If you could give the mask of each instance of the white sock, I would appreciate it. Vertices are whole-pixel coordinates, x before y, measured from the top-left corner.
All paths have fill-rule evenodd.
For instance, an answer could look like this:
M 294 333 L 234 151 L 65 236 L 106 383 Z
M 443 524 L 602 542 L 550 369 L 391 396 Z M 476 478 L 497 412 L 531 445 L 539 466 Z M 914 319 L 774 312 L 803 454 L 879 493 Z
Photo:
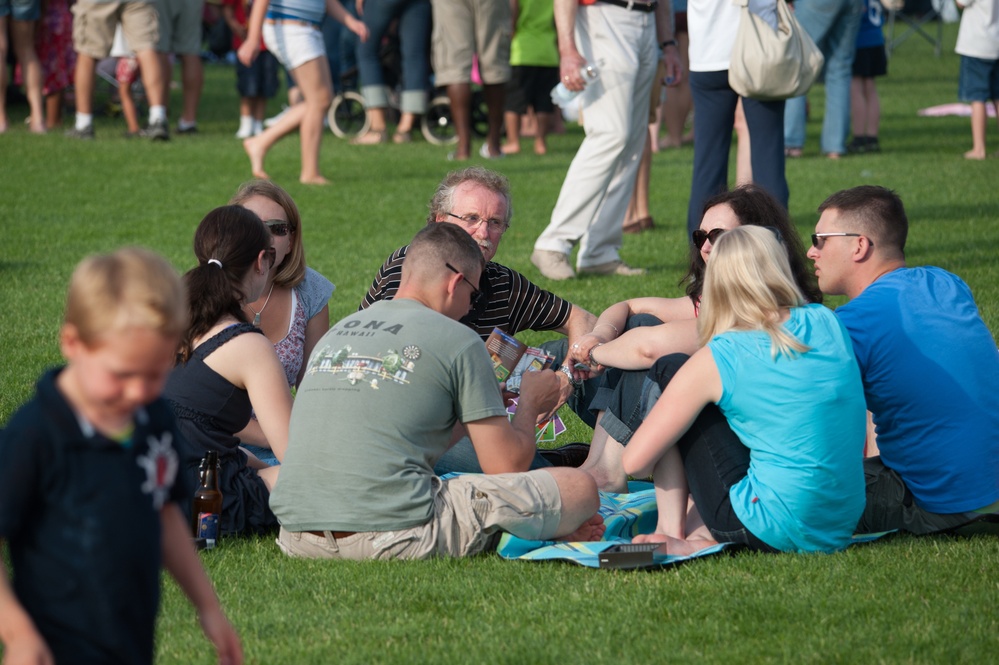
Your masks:
M 149 113 L 149 123 L 152 124 L 160 122 L 166 122 L 166 107 L 161 105 L 159 106 L 150 106 Z
M 192 122 L 186 121 L 182 118 L 178 120 L 178 129 L 186 130 L 196 126 L 197 125 L 196 121 Z
M 92 126 L 93 114 L 86 114 L 77 112 L 75 116 L 75 128 L 78 130 L 83 130 L 91 126 Z
M 252 119 L 252 133 L 255 135 L 262 133 L 263 129 L 263 120 Z
M 252 129 L 253 125 L 253 117 L 248 115 L 241 115 L 240 118 L 239 131 L 248 131 Z

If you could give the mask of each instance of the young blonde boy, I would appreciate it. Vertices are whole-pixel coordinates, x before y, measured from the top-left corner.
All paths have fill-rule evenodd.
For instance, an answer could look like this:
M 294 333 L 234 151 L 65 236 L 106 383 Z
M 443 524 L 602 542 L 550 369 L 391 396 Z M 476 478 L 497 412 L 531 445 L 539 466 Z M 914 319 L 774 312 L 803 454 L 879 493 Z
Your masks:
M 59 343 L 66 365 L 48 372 L 38 381 L 36 395 L 15 414 L 0 437 L 0 547 L 7 542 L 15 575 L 12 584 L 0 565 L 0 633 L 6 662 L 96 662 L 151 663 L 162 566 L 168 570 L 197 610 L 204 633 L 214 643 L 220 663 L 242 663 L 241 642 L 226 618 L 193 548 L 187 522 L 175 503 L 192 490 L 177 473 L 176 428 L 170 407 L 158 396 L 174 363 L 178 343 L 186 324 L 186 298 L 179 276 L 165 260 L 144 249 L 123 249 L 111 254 L 87 258 L 73 271 Z

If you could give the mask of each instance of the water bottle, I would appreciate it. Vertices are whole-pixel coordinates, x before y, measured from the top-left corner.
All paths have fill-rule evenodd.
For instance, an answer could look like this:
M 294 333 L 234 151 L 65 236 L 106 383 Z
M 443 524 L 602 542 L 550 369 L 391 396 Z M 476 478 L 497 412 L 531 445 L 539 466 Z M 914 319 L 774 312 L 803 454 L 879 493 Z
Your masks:
M 551 91 L 551 98 L 553 103 L 560 107 L 565 107 L 583 91 L 572 91 L 565 87 L 564 81 L 560 81 Z M 587 86 L 591 83 L 599 78 L 599 72 L 593 65 L 587 65 L 580 70 L 580 74 Z

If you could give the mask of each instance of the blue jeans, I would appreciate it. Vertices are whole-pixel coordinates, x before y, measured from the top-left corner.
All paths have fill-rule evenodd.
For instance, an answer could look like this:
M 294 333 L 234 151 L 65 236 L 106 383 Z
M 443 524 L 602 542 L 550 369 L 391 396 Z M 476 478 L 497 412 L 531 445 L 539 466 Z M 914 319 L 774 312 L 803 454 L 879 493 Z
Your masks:
M 709 72 L 690 72 L 689 81 L 697 116 L 694 126 L 694 163 L 687 221 L 687 236 L 700 225 L 704 202 L 711 197 L 728 189 L 728 171 L 735 109 L 740 96 L 728 85 L 728 70 Z M 776 198 L 783 206 L 787 207 L 789 194 L 785 173 L 784 143 L 782 136 L 785 120 L 785 106 L 783 101 L 765 101 L 743 98 L 743 106 L 752 143 L 751 158 L 754 182 Z
M 427 107 L 427 92 L 430 86 L 429 46 L 431 29 L 431 0 L 367 0 L 364 4 L 363 20 L 370 33 L 367 41 L 358 44 L 357 52 L 362 94 L 368 108 L 384 108 L 388 106 L 388 90 L 385 84 L 379 51 L 384 35 L 395 18 L 399 19 L 398 27 L 402 67 L 402 94 L 400 107 L 403 112 L 423 114 Z
M 863 10 L 863 0 L 798 0 L 795 4 L 795 16 L 802 27 L 813 39 L 825 57 L 825 80 L 826 102 L 821 141 L 822 153 L 846 153 L 846 140 L 850 130 L 850 88 L 857 35 Z M 806 98 L 802 96 L 787 100 L 784 123 L 784 145 L 789 148 L 802 148 L 805 142 Z

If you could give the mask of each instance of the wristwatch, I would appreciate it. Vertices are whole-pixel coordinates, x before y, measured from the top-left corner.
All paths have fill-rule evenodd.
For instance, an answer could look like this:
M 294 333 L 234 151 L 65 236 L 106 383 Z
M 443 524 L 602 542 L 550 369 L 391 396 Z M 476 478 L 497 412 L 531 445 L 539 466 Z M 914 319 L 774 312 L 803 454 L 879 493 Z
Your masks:
M 677 47 L 677 41 L 674 39 L 664 40 L 660 45 L 660 50 L 664 49 L 668 46 L 672 46 Z
M 568 379 L 570 385 L 574 386 L 579 382 L 577 382 L 568 366 L 564 365 L 561 365 L 558 370 L 560 372 L 564 374 Z

